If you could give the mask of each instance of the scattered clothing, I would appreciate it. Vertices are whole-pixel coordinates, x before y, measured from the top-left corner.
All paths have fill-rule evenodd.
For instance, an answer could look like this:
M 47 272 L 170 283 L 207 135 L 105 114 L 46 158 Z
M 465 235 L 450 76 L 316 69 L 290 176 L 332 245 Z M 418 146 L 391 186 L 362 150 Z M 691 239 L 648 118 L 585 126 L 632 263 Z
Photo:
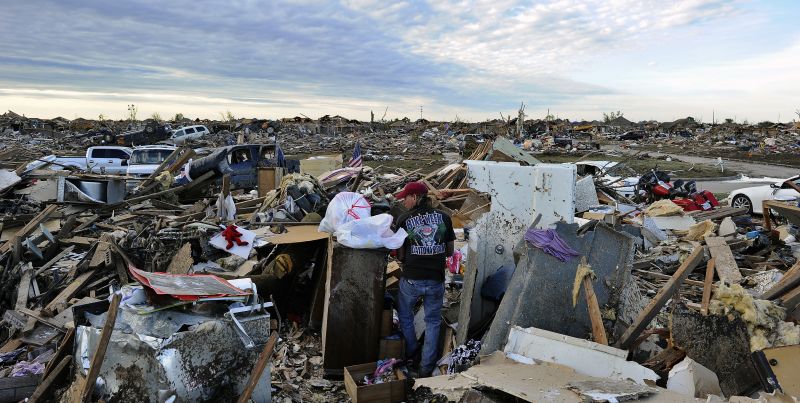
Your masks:
M 481 347 L 481 341 L 470 339 L 465 344 L 458 346 L 446 357 L 439 362 L 439 365 L 448 365 L 447 374 L 453 374 L 465 371 L 472 366 L 480 351 Z
M 396 379 L 394 372 L 394 367 L 402 362 L 401 360 L 394 358 L 383 360 L 378 360 L 376 369 L 372 375 L 368 375 L 364 377 L 364 384 L 368 385 L 385 383 Z

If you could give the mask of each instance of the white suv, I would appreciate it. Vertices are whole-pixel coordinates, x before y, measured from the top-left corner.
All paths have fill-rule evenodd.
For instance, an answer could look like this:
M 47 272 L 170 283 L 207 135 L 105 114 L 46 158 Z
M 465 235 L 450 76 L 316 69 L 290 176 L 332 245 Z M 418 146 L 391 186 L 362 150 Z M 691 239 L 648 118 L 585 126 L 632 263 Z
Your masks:
M 194 125 L 192 126 L 188 126 L 174 130 L 170 138 L 174 143 L 179 145 L 184 143 L 189 140 L 195 140 L 200 139 L 204 136 L 211 133 L 204 125 Z

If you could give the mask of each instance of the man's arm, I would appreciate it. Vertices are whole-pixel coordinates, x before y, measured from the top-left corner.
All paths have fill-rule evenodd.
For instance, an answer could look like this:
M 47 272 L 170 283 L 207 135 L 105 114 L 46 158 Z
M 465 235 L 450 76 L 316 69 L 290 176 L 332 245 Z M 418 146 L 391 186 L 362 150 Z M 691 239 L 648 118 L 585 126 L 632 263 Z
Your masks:
M 446 254 L 448 257 L 453 255 L 454 251 L 454 241 L 448 241 L 446 245 Z
M 402 264 L 405 260 L 405 249 L 406 251 L 405 243 L 398 249 L 397 250 L 397 258 Z

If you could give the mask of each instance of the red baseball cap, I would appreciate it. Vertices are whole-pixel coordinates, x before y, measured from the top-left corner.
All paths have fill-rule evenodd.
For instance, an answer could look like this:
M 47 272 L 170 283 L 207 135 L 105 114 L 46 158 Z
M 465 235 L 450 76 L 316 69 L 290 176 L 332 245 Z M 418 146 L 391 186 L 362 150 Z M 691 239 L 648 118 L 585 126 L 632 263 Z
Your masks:
M 395 194 L 396 199 L 402 199 L 410 195 L 424 195 L 428 193 L 428 187 L 421 182 L 410 182 L 405 185 L 402 191 Z

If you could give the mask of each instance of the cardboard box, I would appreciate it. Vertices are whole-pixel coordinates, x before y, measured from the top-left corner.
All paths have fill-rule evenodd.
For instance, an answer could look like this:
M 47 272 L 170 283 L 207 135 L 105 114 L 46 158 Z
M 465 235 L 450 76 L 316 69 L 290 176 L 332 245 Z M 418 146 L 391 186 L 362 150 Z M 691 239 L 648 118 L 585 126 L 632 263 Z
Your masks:
M 404 354 L 404 341 L 401 339 L 380 339 L 379 357 L 382 359 L 391 358 L 403 358 Z
M 377 367 L 377 362 L 362 364 L 346 367 L 344 369 L 344 378 L 345 388 L 354 403 L 383 402 L 401 402 L 406 400 L 406 379 L 402 371 L 395 369 L 398 380 L 380 384 L 368 385 L 360 386 L 355 380 L 363 381 L 364 376 L 372 374 Z

